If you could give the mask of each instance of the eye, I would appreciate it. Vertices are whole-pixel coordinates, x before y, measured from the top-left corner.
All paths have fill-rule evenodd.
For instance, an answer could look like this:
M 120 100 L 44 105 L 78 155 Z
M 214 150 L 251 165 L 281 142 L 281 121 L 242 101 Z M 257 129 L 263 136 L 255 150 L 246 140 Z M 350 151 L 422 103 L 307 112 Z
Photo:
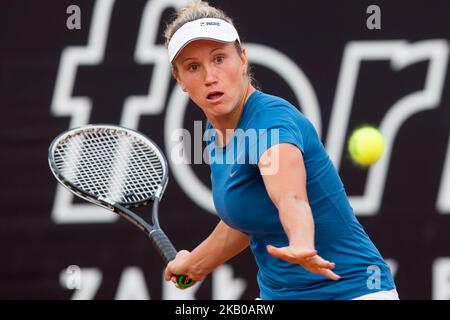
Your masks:
M 188 71 L 193 72 L 197 71 L 199 69 L 199 65 L 194 63 L 190 64 L 188 66 Z
M 225 57 L 223 55 L 219 55 L 214 57 L 214 62 L 217 63 L 222 63 L 224 61 Z

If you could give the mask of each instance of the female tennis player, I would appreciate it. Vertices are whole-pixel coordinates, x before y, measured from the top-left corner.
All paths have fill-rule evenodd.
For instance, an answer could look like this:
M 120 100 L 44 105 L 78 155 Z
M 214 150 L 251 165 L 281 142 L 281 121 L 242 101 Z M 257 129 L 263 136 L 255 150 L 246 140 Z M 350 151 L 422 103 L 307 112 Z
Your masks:
M 241 45 L 239 36 L 229 17 L 222 11 L 202 1 L 193 1 L 179 11 L 174 19 L 166 28 L 165 35 L 173 75 L 182 89 L 205 114 L 209 129 L 213 130 L 208 148 L 213 197 L 220 221 L 211 234 L 191 252 L 182 249 L 165 270 L 165 280 L 176 282 L 175 275 L 186 275 L 198 282 L 220 265 L 241 252 L 250 245 L 259 269 L 257 277 L 261 299 L 398 299 L 395 285 L 388 266 L 357 220 L 348 200 L 344 187 L 312 124 L 299 110 L 284 99 L 261 92 L 253 86 L 245 49 Z M 236 142 L 237 132 L 244 132 L 249 143 Z

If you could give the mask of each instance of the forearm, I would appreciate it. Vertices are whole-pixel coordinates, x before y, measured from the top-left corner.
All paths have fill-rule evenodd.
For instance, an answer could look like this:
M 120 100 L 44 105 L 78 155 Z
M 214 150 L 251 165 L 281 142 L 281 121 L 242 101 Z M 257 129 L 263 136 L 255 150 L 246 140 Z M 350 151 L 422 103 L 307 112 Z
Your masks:
M 247 248 L 249 244 L 249 237 L 243 233 L 228 226 L 224 222 L 220 221 L 212 233 L 199 245 L 193 250 L 189 256 L 190 273 L 203 277 L 211 272 L 220 265 L 222 264 Z
M 303 247 L 305 248 L 314 249 L 314 223 L 311 209 L 307 201 L 299 198 L 294 194 L 287 194 L 281 198 L 279 204 L 279 214 L 282 225 L 289 239 L 290 245 Z

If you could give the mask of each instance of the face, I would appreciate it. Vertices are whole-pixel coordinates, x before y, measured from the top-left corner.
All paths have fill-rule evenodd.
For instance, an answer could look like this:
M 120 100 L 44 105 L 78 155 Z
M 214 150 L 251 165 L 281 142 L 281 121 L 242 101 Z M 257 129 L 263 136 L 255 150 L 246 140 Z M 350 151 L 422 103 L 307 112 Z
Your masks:
M 204 111 L 207 117 L 218 117 L 232 113 L 240 104 L 248 86 L 248 78 L 246 74 L 247 68 L 247 61 L 244 48 L 240 56 L 235 47 L 234 43 L 222 43 L 214 41 L 204 40 L 198 40 L 190 43 L 180 53 L 175 60 L 176 69 L 173 73 L 182 89 L 189 94 L 191 99 Z

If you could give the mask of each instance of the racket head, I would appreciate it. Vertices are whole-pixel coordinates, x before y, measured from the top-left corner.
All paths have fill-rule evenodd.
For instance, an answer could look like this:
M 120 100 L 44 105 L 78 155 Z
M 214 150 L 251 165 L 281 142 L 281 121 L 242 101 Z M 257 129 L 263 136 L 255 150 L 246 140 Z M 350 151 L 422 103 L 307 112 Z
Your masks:
M 75 128 L 58 135 L 49 146 L 48 157 L 49 166 L 56 179 L 71 192 L 88 201 L 113 210 L 112 203 L 116 203 L 128 208 L 146 205 L 156 197 L 161 198 L 168 182 L 168 166 L 166 158 L 158 146 L 150 138 L 139 132 L 124 127 L 104 124 L 89 125 Z

